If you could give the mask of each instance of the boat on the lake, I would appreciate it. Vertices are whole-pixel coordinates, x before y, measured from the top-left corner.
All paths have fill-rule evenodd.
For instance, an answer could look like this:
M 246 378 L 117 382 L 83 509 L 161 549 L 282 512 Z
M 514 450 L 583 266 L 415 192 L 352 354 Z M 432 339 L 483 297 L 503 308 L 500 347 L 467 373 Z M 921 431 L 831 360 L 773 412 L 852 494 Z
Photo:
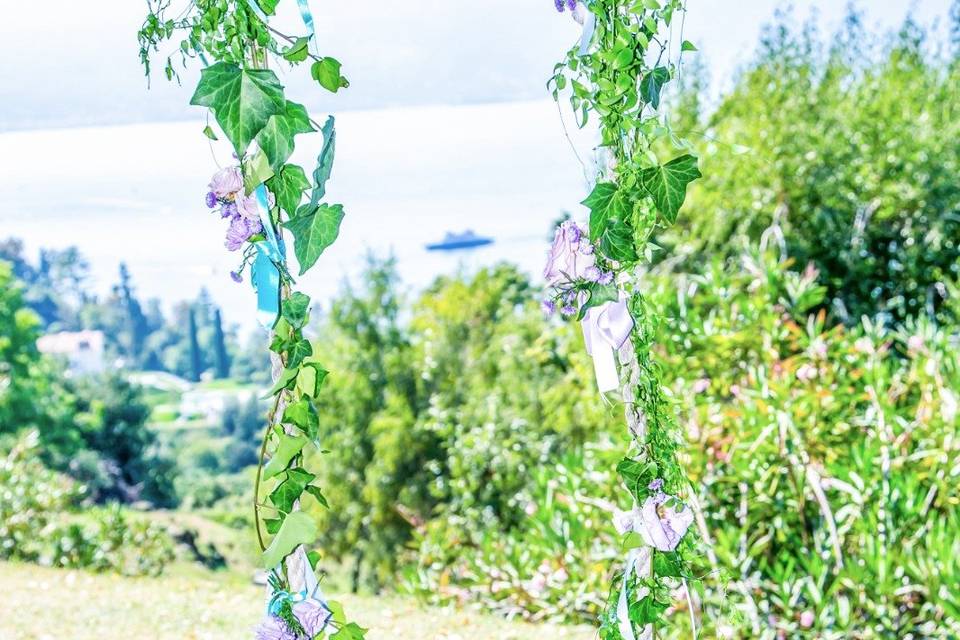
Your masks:
M 426 249 L 430 251 L 446 251 L 471 248 L 491 244 L 495 241 L 491 238 L 477 235 L 473 230 L 467 230 L 461 233 L 447 232 L 444 238 L 441 242 L 426 245 Z

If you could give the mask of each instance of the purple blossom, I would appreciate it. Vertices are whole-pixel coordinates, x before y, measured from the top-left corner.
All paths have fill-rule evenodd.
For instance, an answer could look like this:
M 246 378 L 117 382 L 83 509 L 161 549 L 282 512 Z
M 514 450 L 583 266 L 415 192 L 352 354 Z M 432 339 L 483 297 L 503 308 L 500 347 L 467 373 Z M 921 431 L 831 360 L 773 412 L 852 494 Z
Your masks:
M 648 488 L 650 491 L 659 492 L 661 491 L 664 485 L 663 479 L 657 478 L 648 484 Z
M 298 640 L 298 636 L 291 631 L 284 621 L 277 616 L 269 615 L 255 628 L 255 640 Z
M 567 7 L 570 11 L 574 11 L 576 8 L 577 4 L 577 0 L 566 0 Z
M 239 272 L 235 271 L 231 271 L 230 276 L 233 281 L 237 283 L 241 283 L 243 282 L 243 278 L 241 274 Z
M 205 200 L 207 207 L 211 209 L 215 207 L 217 203 L 217 196 L 213 191 L 209 191 L 206 195 Z
M 554 0 L 555 6 L 557 11 L 559 12 L 563 12 L 564 10 L 564 6 L 565 0 Z
M 541 307 L 545 315 L 552 315 L 556 310 L 556 305 L 554 301 L 549 299 L 544 299 L 541 304 Z
M 319 635 L 326 627 L 332 616 L 331 611 L 324 605 L 320 602 L 314 599 L 309 599 L 297 603 L 293 605 L 293 612 L 297 619 L 303 627 L 307 637 L 312 638 Z
M 237 209 L 236 204 L 231 202 L 226 204 L 221 208 L 220 213 L 222 218 L 234 218 L 239 215 Z
M 574 315 L 577 311 L 576 307 L 570 304 L 565 304 L 561 309 L 561 314 L 568 317 Z
M 598 281 L 601 285 L 607 285 L 612 283 L 614 279 L 614 276 L 612 272 L 604 272 L 599 276 Z
M 585 269 L 583 274 L 585 279 L 591 282 L 598 282 L 602 274 L 600 270 L 595 266 L 590 266 Z
M 214 174 L 209 185 L 210 191 L 214 193 L 218 198 L 231 199 L 239 192 L 243 189 L 243 177 L 239 166 L 225 168 Z
M 251 220 L 241 216 L 237 216 L 232 219 L 229 227 L 227 231 L 225 245 L 229 251 L 236 251 L 252 236 L 262 231 L 262 226 L 259 220 Z

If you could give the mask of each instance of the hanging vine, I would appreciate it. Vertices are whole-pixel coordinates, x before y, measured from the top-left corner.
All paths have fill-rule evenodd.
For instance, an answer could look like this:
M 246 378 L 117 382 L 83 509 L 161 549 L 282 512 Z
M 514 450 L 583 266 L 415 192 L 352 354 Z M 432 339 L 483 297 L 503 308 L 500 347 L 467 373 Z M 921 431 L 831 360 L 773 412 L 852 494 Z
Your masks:
M 302 333 L 309 320 L 310 297 L 293 289 L 296 283 L 289 269 L 282 230 L 290 232 L 301 277 L 336 239 L 344 213 L 342 205 L 324 202 L 334 160 L 335 136 L 333 116 L 320 126 L 301 104 L 288 99 L 271 66 L 298 67 L 308 63 L 310 76 L 324 89 L 333 93 L 349 85 L 336 58 L 319 54 L 312 17 L 306 0 L 296 0 L 306 33 L 288 36 L 269 24 L 280 0 L 193 0 L 181 11 L 173 11 L 170 0 L 148 0 L 149 12 L 138 35 L 141 61 L 149 78 L 152 60 L 168 43 L 174 51 L 162 57 L 165 76 L 179 81 L 178 70 L 197 60 L 204 66 L 190 104 L 207 108 L 233 150 L 237 163 L 217 171 L 210 183 L 205 204 L 226 220 L 225 248 L 238 254 L 239 267 L 230 275 L 239 283 L 248 269 L 257 297 L 258 320 L 270 330 L 274 385 L 269 394 L 273 401 L 261 447 L 253 507 L 263 566 L 269 573 L 269 594 L 266 616 L 254 633 L 259 640 L 311 640 L 328 636 L 335 640 L 363 640 L 366 630 L 347 619 L 341 605 L 324 597 L 314 572 L 318 554 L 307 550 L 317 539 L 317 523 L 299 508 L 304 499 L 330 507 L 306 464 L 313 454 L 322 454 L 318 440 L 319 418 L 314 402 L 327 374 Z M 296 136 L 321 131 L 323 146 L 309 177 L 302 167 L 288 162 L 294 150 Z M 217 141 L 218 134 L 209 123 L 202 133 Z M 265 483 L 269 492 L 260 497 Z
M 544 308 L 581 320 L 587 348 L 593 358 L 600 392 L 620 394 L 631 439 L 631 449 L 616 469 L 635 506 L 629 511 L 615 513 L 615 526 L 623 538 L 626 559 L 616 575 L 607 608 L 599 620 L 602 640 L 646 640 L 655 636 L 679 586 L 686 592 L 697 547 L 689 530 L 694 519 L 692 509 L 682 501 L 690 485 L 677 457 L 682 439 L 662 387 L 653 342 L 660 316 L 643 296 L 641 272 L 657 250 L 655 235 L 675 223 L 689 184 L 700 176 L 697 157 L 687 152 L 689 145 L 676 136 L 659 110 L 665 86 L 677 76 L 682 53 L 696 48 L 681 37 L 685 7 L 681 0 L 554 0 L 558 12 L 568 10 L 583 27 L 582 39 L 556 67 L 548 86 L 556 100 L 568 95 L 579 126 L 584 127 L 592 116 L 599 121 L 600 140 L 595 185 L 583 203 L 590 213 L 586 230 L 570 220 L 558 227 L 545 273 L 551 291 Z M 673 44 L 673 30 L 679 31 L 679 45 Z M 677 63 L 671 61 L 671 47 L 677 52 Z

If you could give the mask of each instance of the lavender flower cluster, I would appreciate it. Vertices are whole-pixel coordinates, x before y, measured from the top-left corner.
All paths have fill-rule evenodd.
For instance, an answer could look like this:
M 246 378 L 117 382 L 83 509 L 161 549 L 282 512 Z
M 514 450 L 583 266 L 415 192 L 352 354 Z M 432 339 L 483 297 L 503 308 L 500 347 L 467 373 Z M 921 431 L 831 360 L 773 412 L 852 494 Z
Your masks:
M 548 314 L 554 313 L 559 302 L 561 313 L 566 316 L 575 315 L 581 302 L 584 287 L 591 284 L 608 285 L 614 281 L 614 272 L 601 270 L 597 263 L 595 248 L 589 240 L 585 231 L 572 221 L 568 220 L 562 223 L 557 229 L 548 257 L 544 273 L 547 283 L 555 289 L 556 295 L 543 301 L 544 312 Z
M 555 6 L 558 12 L 563 12 L 566 8 L 573 12 L 576 8 L 577 4 L 577 0 L 554 0 Z
M 259 624 L 255 631 L 255 640 L 312 640 L 321 634 L 329 623 L 332 617 L 331 610 L 313 598 L 292 604 L 292 612 L 303 629 L 304 635 L 294 631 L 283 619 L 276 615 L 270 614 Z
M 206 204 L 208 208 L 213 209 L 219 206 L 219 212 L 222 218 L 230 220 L 226 235 L 225 246 L 229 251 L 237 251 L 252 237 L 264 231 L 260 221 L 256 198 L 245 194 L 242 174 L 239 167 L 227 167 L 215 173 L 209 184 L 210 191 L 206 194 Z

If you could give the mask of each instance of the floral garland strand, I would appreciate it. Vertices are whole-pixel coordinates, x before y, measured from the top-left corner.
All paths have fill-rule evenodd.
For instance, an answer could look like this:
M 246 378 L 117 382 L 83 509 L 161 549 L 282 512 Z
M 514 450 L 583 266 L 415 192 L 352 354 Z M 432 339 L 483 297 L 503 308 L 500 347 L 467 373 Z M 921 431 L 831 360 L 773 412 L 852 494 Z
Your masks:
M 227 221 L 225 248 L 240 255 L 240 265 L 230 276 L 239 283 L 248 267 L 257 297 L 258 320 L 270 330 L 274 385 L 268 395 L 274 399 L 263 439 L 256 479 L 253 510 L 263 566 L 268 572 L 269 597 L 263 622 L 253 631 L 257 640 L 363 640 L 366 630 L 347 619 L 340 603 L 324 598 L 314 570 L 320 554 L 307 548 L 318 539 L 317 523 L 299 508 L 302 500 L 313 500 L 328 508 L 327 501 L 305 463 L 311 453 L 322 453 L 318 440 L 319 422 L 315 401 L 328 372 L 313 358 L 313 349 L 302 333 L 309 320 L 310 297 L 293 289 L 295 282 L 288 268 L 282 230 L 289 231 L 302 276 L 337 238 L 344 207 L 323 202 L 334 159 L 335 133 L 332 116 L 322 127 L 311 118 L 304 106 L 288 99 L 271 65 L 297 66 L 308 62 L 310 74 L 323 88 L 334 93 L 349 85 L 337 59 L 317 53 L 313 19 L 306 0 L 296 0 L 306 33 L 302 37 L 283 34 L 268 23 L 280 0 L 193 0 L 184 11 L 170 18 L 170 0 L 148 0 L 149 12 L 138 35 L 141 58 L 149 78 L 152 56 L 179 33 L 178 49 L 164 60 L 165 77 L 179 80 L 173 58 L 184 66 L 197 58 L 205 65 L 190 104 L 208 107 L 239 162 L 216 173 L 210 182 L 205 205 Z M 301 166 L 287 162 L 294 151 L 296 136 L 321 130 L 324 144 L 310 177 Z M 203 133 L 213 141 L 219 137 L 209 124 Z M 265 499 L 260 498 L 263 484 L 271 485 Z
M 587 349 L 593 359 L 600 392 L 619 392 L 633 444 L 616 469 L 632 499 L 633 509 L 616 513 L 613 520 L 627 554 L 615 578 L 607 608 L 600 618 L 601 640 L 646 640 L 653 638 L 673 600 L 672 593 L 694 578 L 690 567 L 697 551 L 690 531 L 694 512 L 681 500 L 690 485 L 677 459 L 681 438 L 664 394 L 653 352 L 658 315 L 643 297 L 640 270 L 656 249 L 652 237 L 675 222 L 689 184 L 700 176 L 697 157 L 684 152 L 663 163 L 660 156 L 690 147 L 672 132 L 667 121 L 657 113 L 665 85 L 676 76 L 679 64 L 668 61 L 674 22 L 680 18 L 680 55 L 696 48 L 682 38 L 682 18 L 686 10 L 681 0 L 554 0 L 558 12 L 568 10 L 583 27 L 582 38 L 556 67 L 548 85 L 556 101 L 566 90 L 579 127 L 585 126 L 591 114 L 598 118 L 601 137 L 598 176 L 592 191 L 583 203 L 590 211 L 586 230 L 570 220 L 558 227 L 544 274 L 552 293 L 544 302 L 544 310 L 580 319 Z

